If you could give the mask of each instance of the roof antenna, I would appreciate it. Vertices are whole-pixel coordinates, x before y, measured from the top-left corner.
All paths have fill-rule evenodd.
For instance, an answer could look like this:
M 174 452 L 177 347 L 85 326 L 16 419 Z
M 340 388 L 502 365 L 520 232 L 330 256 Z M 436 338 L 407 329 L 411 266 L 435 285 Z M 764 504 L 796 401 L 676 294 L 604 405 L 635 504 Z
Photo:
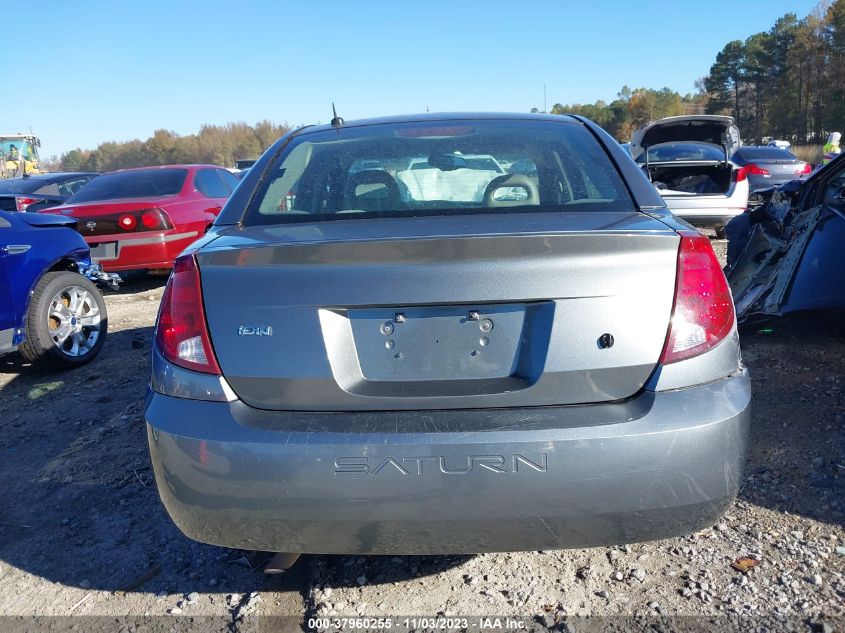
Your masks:
M 334 101 L 332 103 L 333 117 L 331 121 L 331 126 L 338 130 L 343 127 L 344 121 L 342 117 L 338 117 L 335 107 Z

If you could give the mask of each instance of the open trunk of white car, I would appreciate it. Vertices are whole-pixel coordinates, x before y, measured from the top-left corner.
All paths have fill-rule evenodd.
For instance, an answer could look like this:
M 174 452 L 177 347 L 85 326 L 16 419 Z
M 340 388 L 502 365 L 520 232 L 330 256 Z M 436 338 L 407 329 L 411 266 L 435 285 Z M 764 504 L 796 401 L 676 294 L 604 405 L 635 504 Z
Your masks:
M 692 196 L 730 196 L 735 180 L 734 174 L 735 167 L 728 159 L 740 145 L 739 131 L 730 116 L 698 115 L 666 118 L 650 123 L 634 133 L 631 145 L 632 156 L 647 172 L 649 177 L 664 198 L 688 198 Z
M 729 194 L 733 184 L 733 167 L 730 163 L 718 162 L 692 162 L 690 163 L 665 163 L 651 164 L 648 168 L 649 176 L 655 186 L 664 197 L 680 197 L 713 195 L 724 196 Z

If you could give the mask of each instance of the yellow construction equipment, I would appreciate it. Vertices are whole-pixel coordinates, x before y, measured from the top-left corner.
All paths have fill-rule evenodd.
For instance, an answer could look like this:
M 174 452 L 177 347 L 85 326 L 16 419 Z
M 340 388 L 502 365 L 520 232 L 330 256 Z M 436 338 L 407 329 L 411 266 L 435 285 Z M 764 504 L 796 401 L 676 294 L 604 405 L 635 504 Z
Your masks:
M 15 134 L 13 135 L 0 135 L 0 179 L 17 177 L 25 175 L 41 173 L 39 162 L 38 149 L 41 140 L 31 134 Z

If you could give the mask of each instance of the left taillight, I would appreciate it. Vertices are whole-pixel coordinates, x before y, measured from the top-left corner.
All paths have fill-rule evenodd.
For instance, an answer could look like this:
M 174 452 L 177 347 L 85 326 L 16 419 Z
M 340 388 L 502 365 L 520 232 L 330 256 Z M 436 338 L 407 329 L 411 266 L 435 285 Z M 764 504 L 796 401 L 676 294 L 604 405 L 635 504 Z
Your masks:
M 21 212 L 26 211 L 28 207 L 34 204 L 39 203 L 45 201 L 41 198 L 27 197 L 19 197 L 21 196 L 15 198 L 16 207 L 17 211 Z
M 177 257 L 163 295 L 156 328 L 156 344 L 159 351 L 165 359 L 174 364 L 185 368 L 204 373 L 221 375 L 221 371 L 216 359 L 211 343 L 205 316 L 199 269 L 193 252 Z

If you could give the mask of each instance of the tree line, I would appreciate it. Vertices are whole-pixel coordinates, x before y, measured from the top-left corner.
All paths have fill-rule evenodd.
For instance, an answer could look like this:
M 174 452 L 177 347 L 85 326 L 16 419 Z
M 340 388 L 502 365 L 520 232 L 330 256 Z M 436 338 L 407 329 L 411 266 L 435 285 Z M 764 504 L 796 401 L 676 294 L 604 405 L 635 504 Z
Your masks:
M 785 14 L 767 31 L 756 33 L 746 39 L 728 42 L 717 55 L 708 75 L 695 81 L 695 92 L 684 95 L 666 88 L 658 89 L 623 87 L 612 102 L 598 101 L 592 104 L 554 104 L 551 110 L 554 114 L 575 113 L 594 120 L 620 141 L 629 141 L 634 130 L 652 120 L 674 115 L 707 113 L 733 115 L 746 142 L 762 142 L 765 136 L 784 139 L 796 145 L 822 143 L 829 131 L 845 131 L 845 0 L 824 0 L 803 19 L 792 13 Z M 157 130 L 147 141 L 105 142 L 93 150 L 74 149 L 62 155 L 58 162 L 62 170 L 106 171 L 128 167 L 180 163 L 209 163 L 232 167 L 239 158 L 256 158 L 271 144 L 289 130 L 289 126 L 262 121 L 252 126 L 245 123 L 230 123 L 223 126 L 203 125 L 197 134 L 182 136 L 167 130 Z
M 197 134 L 181 136 L 171 131 L 160 129 L 145 141 L 135 140 L 124 142 L 106 142 L 91 150 L 75 149 L 63 154 L 59 160 L 60 169 L 66 171 L 95 171 L 104 172 L 123 168 L 169 164 L 198 163 L 234 166 L 236 159 L 258 158 L 269 146 L 290 129 L 288 125 L 275 124 L 269 121 L 260 121 L 253 126 L 243 123 L 231 123 L 222 126 L 203 125 Z
M 577 114 L 593 120 L 620 141 L 629 141 L 633 131 L 650 121 L 665 117 L 686 114 L 699 114 L 704 113 L 707 101 L 707 94 L 700 89 L 696 94 L 682 95 L 665 87 L 659 90 L 644 88 L 631 89 L 625 85 L 617 95 L 616 99 L 610 103 L 600 100 L 593 104 L 554 104 L 550 112 L 554 114 Z
M 791 12 L 778 19 L 768 31 L 754 34 L 744 40 L 731 41 L 718 53 L 708 75 L 695 82 L 696 92 L 682 96 L 671 89 L 623 88 L 612 103 L 601 101 L 591 104 L 554 104 L 551 113 L 574 113 L 593 119 L 620 141 L 629 141 L 634 130 L 652 120 L 675 115 L 704 113 L 734 116 L 744 141 L 760 143 L 766 137 L 788 140 L 795 145 L 821 143 L 830 131 L 845 131 L 845 0 L 824 0 L 804 19 Z
M 784 14 L 768 31 L 753 34 L 744 41 L 736 40 L 728 43 L 718 54 L 704 83 L 709 97 L 708 112 L 716 113 L 727 112 L 734 116 L 744 137 L 759 140 L 765 135 L 788 140 L 795 144 L 821 143 L 829 131 L 841 131 L 845 114 L 845 0 L 824 0 L 807 16 L 800 19 L 793 13 Z

